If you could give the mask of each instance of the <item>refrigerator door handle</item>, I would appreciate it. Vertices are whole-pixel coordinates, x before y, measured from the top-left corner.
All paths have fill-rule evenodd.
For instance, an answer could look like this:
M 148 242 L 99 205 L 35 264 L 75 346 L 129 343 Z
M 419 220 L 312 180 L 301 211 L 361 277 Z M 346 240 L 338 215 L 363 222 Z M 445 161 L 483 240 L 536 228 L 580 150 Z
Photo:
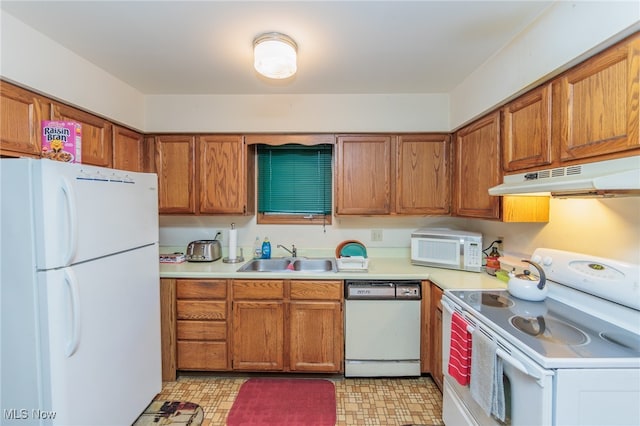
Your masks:
M 62 182 L 61 186 L 62 192 L 66 201 L 66 206 L 68 213 L 69 226 L 68 241 L 68 251 L 63 261 L 63 265 L 67 266 L 71 264 L 76 255 L 78 243 L 78 228 L 77 205 L 75 194 L 71 184 L 66 178 L 62 178 Z
M 78 288 L 77 279 L 72 270 L 67 268 L 64 274 L 64 279 L 69 291 L 71 302 L 71 307 L 70 311 L 71 315 L 71 337 L 67 345 L 65 352 L 66 357 L 68 358 L 74 355 L 78 348 L 80 337 L 80 305 Z

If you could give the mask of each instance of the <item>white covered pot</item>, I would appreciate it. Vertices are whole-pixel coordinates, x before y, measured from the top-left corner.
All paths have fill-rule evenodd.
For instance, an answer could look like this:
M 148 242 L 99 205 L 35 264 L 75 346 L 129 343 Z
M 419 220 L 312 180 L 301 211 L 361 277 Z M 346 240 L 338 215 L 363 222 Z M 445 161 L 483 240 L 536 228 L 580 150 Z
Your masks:
M 509 274 L 508 291 L 511 295 L 524 300 L 533 301 L 541 301 L 546 298 L 548 291 L 548 287 L 545 285 L 546 281 L 546 277 L 543 268 L 539 265 L 537 263 L 526 260 L 521 260 L 530 264 L 538 271 L 539 277 L 538 279 L 527 270 L 525 270 L 523 274 L 515 274 L 512 272 Z

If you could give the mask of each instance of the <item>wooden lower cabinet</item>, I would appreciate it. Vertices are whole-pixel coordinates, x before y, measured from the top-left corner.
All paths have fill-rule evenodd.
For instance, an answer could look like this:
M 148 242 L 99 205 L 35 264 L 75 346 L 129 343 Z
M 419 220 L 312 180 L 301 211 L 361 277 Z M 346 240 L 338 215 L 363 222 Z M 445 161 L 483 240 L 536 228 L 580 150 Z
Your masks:
M 279 371 L 284 369 L 284 301 L 238 301 L 234 300 L 233 305 L 233 370 L 270 371 Z
M 232 312 L 233 334 L 232 367 L 235 370 L 266 371 L 278 371 L 284 368 L 284 354 L 283 350 L 284 340 L 284 280 L 234 280 L 232 286 Z
M 294 371 L 317 372 L 338 372 L 342 370 L 344 341 L 343 335 L 342 286 L 341 281 L 291 281 L 290 286 L 289 319 L 289 370 Z
M 228 327 L 227 280 L 177 280 L 176 285 L 176 350 L 177 370 L 225 370 L 229 368 L 228 361 L 227 331 Z
M 430 369 L 432 378 L 441 391 L 443 387 L 442 345 L 442 339 L 447 337 L 442 335 L 442 311 L 441 300 L 443 293 L 442 289 L 434 284 L 431 285 L 430 305 L 431 305 L 430 311 L 431 347 L 430 359 L 431 367 Z
M 232 370 L 262 371 L 321 372 L 325 373 L 341 371 L 343 362 L 342 299 L 342 281 L 282 280 L 233 280 L 233 337 Z
M 161 338 L 162 366 L 162 381 L 176 381 L 176 303 L 176 279 L 164 278 L 160 280 Z
M 268 371 L 320 373 L 341 373 L 344 367 L 343 302 L 343 283 L 339 280 L 282 280 L 161 279 L 161 308 L 163 381 L 175 380 L 177 370 L 214 371 Z

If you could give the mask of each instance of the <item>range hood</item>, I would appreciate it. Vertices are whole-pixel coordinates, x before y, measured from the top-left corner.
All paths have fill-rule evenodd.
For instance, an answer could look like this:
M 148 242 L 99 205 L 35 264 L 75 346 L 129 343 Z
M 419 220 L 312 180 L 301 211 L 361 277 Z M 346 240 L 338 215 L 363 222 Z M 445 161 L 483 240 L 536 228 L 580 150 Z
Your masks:
M 604 197 L 627 196 L 640 196 L 640 156 L 629 157 L 578 165 L 569 166 L 505 176 L 502 184 L 489 189 L 489 195 L 550 195 L 556 197 Z

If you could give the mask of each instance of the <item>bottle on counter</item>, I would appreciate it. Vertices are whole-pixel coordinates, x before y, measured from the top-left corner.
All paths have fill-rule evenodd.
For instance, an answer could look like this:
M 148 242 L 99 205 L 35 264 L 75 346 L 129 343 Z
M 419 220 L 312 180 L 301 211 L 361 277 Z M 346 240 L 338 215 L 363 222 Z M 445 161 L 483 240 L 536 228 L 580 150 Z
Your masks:
M 262 244 L 262 256 L 260 256 L 264 259 L 269 259 L 271 256 L 271 245 L 268 237 L 264 237 L 266 238 Z
M 491 252 L 486 259 L 486 272 L 491 275 L 495 276 L 497 271 L 500 269 L 500 264 L 499 260 L 500 254 L 495 246 L 494 246 Z
M 256 236 L 256 238 L 253 247 L 253 257 L 254 259 L 258 259 L 262 257 L 262 244 L 259 236 Z

